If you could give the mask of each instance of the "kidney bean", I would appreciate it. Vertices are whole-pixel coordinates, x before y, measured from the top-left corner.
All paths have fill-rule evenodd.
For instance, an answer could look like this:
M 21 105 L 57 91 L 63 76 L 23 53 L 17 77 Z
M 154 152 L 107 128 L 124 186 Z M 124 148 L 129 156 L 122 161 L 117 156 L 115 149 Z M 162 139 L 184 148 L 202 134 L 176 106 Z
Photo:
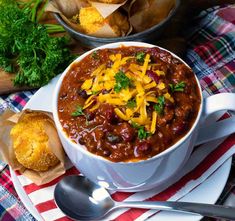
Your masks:
M 146 50 L 146 52 L 151 54 L 151 61 L 157 62 L 157 61 L 159 57 L 159 53 L 161 51 L 157 48 L 150 48 Z
M 79 141 L 79 144 L 84 145 L 85 145 L 85 142 L 83 137 L 80 137 L 78 141 Z
M 108 157 L 111 155 L 111 151 L 107 149 L 104 149 L 103 152 L 103 156 Z
M 121 141 L 121 138 L 119 136 L 112 133 L 108 133 L 107 132 L 106 137 L 109 143 L 114 144 L 115 144 Z
M 111 122 L 113 124 L 118 124 L 118 122 L 122 122 L 124 120 L 120 119 L 114 112 L 114 116 Z
M 146 73 L 151 79 L 157 83 L 159 82 L 160 78 L 155 72 L 151 70 L 147 70 Z
M 173 109 L 175 105 L 173 105 L 175 104 L 169 101 L 170 100 L 165 100 L 165 107 L 169 109 Z
M 95 117 L 95 113 L 93 112 L 87 111 L 86 114 L 86 119 L 89 121 L 93 120 Z
M 145 156 L 150 153 L 151 153 L 152 149 L 151 145 L 147 142 L 145 141 L 138 143 L 136 147 L 135 148 L 135 152 L 136 152 L 138 156 Z
M 114 118 L 114 113 L 112 108 L 108 109 L 107 109 L 104 116 L 105 116 L 108 122 L 112 122 L 112 121 Z
M 135 131 L 134 128 L 131 127 L 129 123 L 125 122 L 120 124 L 116 127 L 115 131 L 117 134 L 121 134 L 120 135 L 125 142 L 129 142 L 132 141 L 135 135 Z
M 104 116 L 104 117 L 109 123 L 112 122 L 112 121 L 114 118 L 115 117 L 114 108 L 112 105 L 107 104 L 103 104 L 99 109 L 99 114 L 103 116 Z
M 83 99 L 87 99 L 88 97 L 88 96 L 85 90 L 78 90 L 78 95 L 82 97 Z

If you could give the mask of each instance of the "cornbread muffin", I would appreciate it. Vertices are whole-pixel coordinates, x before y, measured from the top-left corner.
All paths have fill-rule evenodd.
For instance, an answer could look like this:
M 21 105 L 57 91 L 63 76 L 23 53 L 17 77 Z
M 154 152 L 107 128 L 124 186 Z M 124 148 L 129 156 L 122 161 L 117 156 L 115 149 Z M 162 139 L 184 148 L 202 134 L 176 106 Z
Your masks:
M 121 36 L 128 32 L 129 28 L 129 24 L 127 19 L 128 18 L 123 15 L 120 12 L 116 11 L 106 18 L 104 19 L 100 13 L 99 13 L 95 7 L 85 7 L 80 9 L 79 16 L 79 21 L 82 28 L 86 34 L 92 34 L 96 32 L 106 24 L 110 25 L 110 26 L 116 34 L 117 36 Z
M 52 151 L 48 143 L 49 138 L 46 132 L 45 128 L 51 127 L 55 129 L 53 124 L 48 116 L 44 114 L 40 113 L 27 113 L 21 117 L 20 121 L 12 128 L 10 134 L 13 142 L 13 146 L 15 153 L 16 158 L 20 164 L 29 169 L 37 171 L 47 171 L 50 167 L 54 166 L 59 163 L 58 159 Z

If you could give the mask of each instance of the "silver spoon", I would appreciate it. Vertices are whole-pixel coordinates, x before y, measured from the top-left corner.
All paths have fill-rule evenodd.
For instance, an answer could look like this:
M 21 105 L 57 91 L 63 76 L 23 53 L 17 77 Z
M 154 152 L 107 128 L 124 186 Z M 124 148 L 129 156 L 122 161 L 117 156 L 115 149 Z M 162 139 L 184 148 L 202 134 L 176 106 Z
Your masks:
M 71 218 L 75 220 L 94 220 L 101 219 L 115 209 L 122 208 L 137 208 L 152 209 L 174 211 L 178 211 L 192 213 L 210 217 L 227 219 L 230 220 L 235 220 L 235 208 L 216 205 L 204 204 L 199 203 L 177 202 L 154 201 L 144 202 L 117 202 L 113 200 L 108 192 L 102 187 L 92 182 L 86 178 L 82 176 L 67 176 L 62 179 L 56 186 L 54 194 L 55 201 L 57 205 L 62 211 L 66 215 Z

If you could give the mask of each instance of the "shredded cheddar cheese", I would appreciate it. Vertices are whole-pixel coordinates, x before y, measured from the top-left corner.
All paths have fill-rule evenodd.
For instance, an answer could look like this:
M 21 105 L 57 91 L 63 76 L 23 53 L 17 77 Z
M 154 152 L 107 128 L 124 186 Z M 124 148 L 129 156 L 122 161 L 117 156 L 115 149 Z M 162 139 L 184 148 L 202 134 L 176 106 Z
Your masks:
M 94 101 L 95 96 L 94 95 L 90 96 L 85 102 L 85 104 L 83 108 L 84 109 L 85 109 L 91 105 L 95 100 Z
M 90 108 L 90 112 L 96 110 L 103 103 L 107 103 L 114 106 L 114 110 L 117 116 L 122 119 L 129 122 L 133 122 L 144 127 L 149 133 L 154 134 L 156 131 L 157 118 L 160 117 L 156 111 L 149 112 L 148 107 L 152 105 L 158 105 L 159 100 L 158 99 L 159 94 L 164 96 L 164 98 L 174 103 L 174 99 L 168 90 L 165 82 L 157 82 L 149 76 L 147 70 L 150 70 L 160 77 L 166 74 L 162 71 L 158 70 L 159 66 L 156 64 L 151 64 L 150 54 L 146 53 L 142 63 L 136 62 L 135 57 L 131 56 L 122 57 L 122 54 L 113 54 L 109 56 L 110 62 L 113 64 L 107 68 L 105 63 L 101 65 L 91 73 L 91 77 L 83 82 L 81 89 L 86 91 L 89 96 L 84 105 L 83 109 Z M 116 74 L 121 71 L 123 80 Z M 128 107 L 129 102 L 133 105 Z M 106 93 L 103 93 L 104 89 Z
M 114 110 L 117 115 L 122 119 L 128 121 L 128 118 L 120 109 L 116 108 Z
M 145 58 L 142 70 L 142 76 L 145 76 L 148 66 L 148 65 L 150 61 L 150 56 L 148 53 Z
M 154 110 L 152 114 L 152 119 L 150 132 L 153 134 L 155 133 L 156 129 L 157 114 L 156 110 L 155 112 Z
M 161 90 L 165 89 L 165 84 L 161 82 L 161 84 L 160 82 L 157 86 L 157 89 L 158 87 L 160 91 Z
M 173 103 L 174 103 L 174 99 L 173 98 L 169 93 L 165 93 L 164 96 L 164 97 Z
M 93 79 L 89 79 L 87 80 L 82 84 L 81 88 L 84 90 L 89 90 L 91 88 L 93 81 Z
M 165 72 L 158 70 L 153 71 L 159 76 L 163 75 L 164 77 L 165 73 Z
M 145 91 L 146 90 L 156 87 L 157 85 L 153 80 L 152 82 L 144 86 Z

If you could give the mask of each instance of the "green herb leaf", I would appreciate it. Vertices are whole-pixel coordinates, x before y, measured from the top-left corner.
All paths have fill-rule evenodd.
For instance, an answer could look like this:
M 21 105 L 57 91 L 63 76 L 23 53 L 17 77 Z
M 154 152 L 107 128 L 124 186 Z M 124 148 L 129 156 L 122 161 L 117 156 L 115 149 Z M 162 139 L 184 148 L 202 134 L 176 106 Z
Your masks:
M 174 85 L 173 84 L 169 84 L 170 89 L 173 93 L 174 91 Z
M 99 91 L 93 91 L 91 92 L 93 96 L 94 95 L 95 95 L 99 93 Z
M 140 126 L 140 125 L 134 122 L 131 122 L 132 127 L 136 128 L 137 130 Z
M 41 14 L 44 8 L 41 4 L 43 0 L 22 1 L 4 0 L 0 0 L 0 67 L 7 71 L 12 71 L 16 73 L 14 80 L 14 85 L 28 85 L 34 87 L 40 87 L 48 83 L 53 77 L 62 72 L 67 65 L 71 62 L 74 57 L 71 55 L 67 46 L 69 39 L 64 37 L 50 37 L 47 31 L 54 32 L 58 32 L 58 26 L 51 25 L 47 27 L 44 25 L 37 23 L 37 15 Z
M 151 136 L 151 133 L 147 132 L 144 127 L 145 126 L 140 126 L 138 129 L 138 138 L 142 140 L 142 139 L 146 139 L 147 137 Z
M 123 89 L 125 89 L 131 86 L 132 82 L 131 83 L 131 79 L 128 78 L 123 71 L 119 71 L 119 72 L 115 74 L 115 77 L 116 83 L 114 87 L 114 91 L 117 93 L 119 92 Z
M 154 106 L 155 112 L 156 110 L 158 114 L 162 115 L 164 110 L 165 103 L 165 99 L 164 96 L 159 96 L 158 99 L 158 104 L 157 102 Z
M 136 54 L 136 58 L 137 62 L 144 63 L 145 55 L 145 53 L 143 52 L 139 52 Z
M 71 115 L 71 116 L 75 117 L 83 115 L 85 116 L 84 112 L 83 111 L 83 107 L 79 105 L 78 105 L 76 109 Z
M 143 139 L 145 139 L 152 135 L 151 133 L 145 130 L 144 126 L 140 126 L 140 125 L 134 122 L 131 123 L 132 127 L 136 128 L 138 131 L 138 138 L 142 140 Z
M 182 81 L 174 85 L 173 84 L 169 84 L 170 88 L 172 92 L 178 91 L 179 92 L 183 92 L 186 85 L 185 82 Z
M 99 57 L 97 51 L 93 51 L 92 55 L 91 55 L 94 60 L 95 58 L 95 60 L 99 59 Z
M 133 100 L 129 100 L 127 103 L 127 107 L 132 109 L 136 107 L 137 106 L 136 101 L 135 99 L 131 99 Z

